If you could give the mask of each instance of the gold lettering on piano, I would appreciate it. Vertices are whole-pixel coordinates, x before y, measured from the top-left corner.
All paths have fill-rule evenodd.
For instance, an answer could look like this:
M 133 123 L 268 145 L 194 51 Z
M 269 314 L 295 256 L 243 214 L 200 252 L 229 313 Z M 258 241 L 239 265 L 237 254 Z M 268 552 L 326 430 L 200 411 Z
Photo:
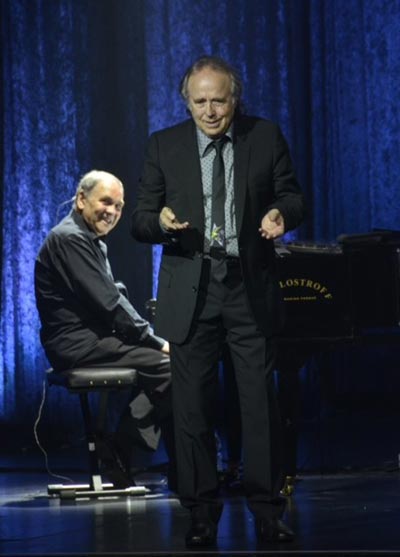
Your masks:
M 317 298 L 316 293 L 323 298 L 327 300 L 333 299 L 332 295 L 329 291 L 327 287 L 316 281 L 306 278 L 287 278 L 287 279 L 279 281 L 280 289 L 305 289 L 312 292 L 307 292 L 303 295 L 299 295 L 299 293 L 294 293 L 285 292 L 285 301 L 296 301 L 300 300 L 305 301 L 316 300 Z

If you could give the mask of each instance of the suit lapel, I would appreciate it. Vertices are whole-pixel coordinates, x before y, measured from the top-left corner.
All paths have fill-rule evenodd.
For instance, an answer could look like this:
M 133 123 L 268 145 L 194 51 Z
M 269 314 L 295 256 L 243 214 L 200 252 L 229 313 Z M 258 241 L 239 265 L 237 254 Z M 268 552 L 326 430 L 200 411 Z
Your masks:
M 234 186 L 235 204 L 236 224 L 237 236 L 239 237 L 243 219 L 246 198 L 248 170 L 250 150 L 248 134 L 240 127 L 240 121 L 236 121 L 234 131 Z
M 196 222 L 191 222 L 192 225 L 198 227 L 200 231 L 204 232 L 204 209 L 201 171 L 196 134 L 196 128 L 192 120 L 189 120 L 182 136 L 182 145 L 184 154 L 183 158 L 180 162 L 184 177 L 186 181 L 187 193 L 187 198 L 190 204 L 191 209 L 190 214 L 195 216 Z

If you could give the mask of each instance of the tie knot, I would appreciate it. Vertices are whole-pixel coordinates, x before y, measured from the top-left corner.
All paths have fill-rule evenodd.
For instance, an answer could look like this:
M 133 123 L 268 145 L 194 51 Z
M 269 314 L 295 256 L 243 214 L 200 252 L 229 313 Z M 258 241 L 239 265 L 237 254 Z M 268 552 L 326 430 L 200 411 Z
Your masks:
M 228 137 L 224 135 L 225 136 L 223 136 L 217 140 L 213 141 L 212 144 L 216 151 L 217 155 L 221 155 L 224 144 L 228 141 Z

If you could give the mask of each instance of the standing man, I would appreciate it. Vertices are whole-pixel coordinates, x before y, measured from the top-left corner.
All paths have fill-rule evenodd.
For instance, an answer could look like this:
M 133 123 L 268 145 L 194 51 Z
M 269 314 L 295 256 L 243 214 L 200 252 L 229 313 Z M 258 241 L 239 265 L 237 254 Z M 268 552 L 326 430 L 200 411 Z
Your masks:
M 274 336 L 281 324 L 278 283 L 273 241 L 298 225 L 303 218 L 303 200 L 292 166 L 287 145 L 278 126 L 269 121 L 240 114 L 241 82 L 233 68 L 219 57 L 203 56 L 186 71 L 181 83 L 181 92 L 192 118 L 176 126 L 153 134 L 150 138 L 132 224 L 132 234 L 139 241 L 163 244 L 155 324 L 156 332 L 170 341 L 175 429 L 177 438 L 178 490 L 181 502 L 191 513 L 191 526 L 186 535 L 187 546 L 207 546 L 215 543 L 222 504 L 218 497 L 218 482 L 214 433 L 215 403 L 217 388 L 217 367 L 223 341 L 228 343 L 237 379 L 243 427 L 244 480 L 248 505 L 255 518 L 257 539 L 261 541 L 291 541 L 294 533 L 280 520 L 284 507 L 278 493 L 283 484 L 278 426 L 272 378 L 275 358 Z
M 155 449 L 162 431 L 171 466 L 170 478 L 173 483 L 174 447 L 172 420 L 170 359 L 168 342 L 154 335 L 147 321 L 140 316 L 129 301 L 123 285 L 114 281 L 103 238 L 118 224 L 124 204 L 124 188 L 119 179 L 107 172 L 93 170 L 83 176 L 77 187 L 72 211 L 48 235 L 38 254 L 35 267 L 35 293 L 41 324 L 41 341 L 49 361 L 56 372 L 79 366 L 108 366 L 137 368 L 139 374 L 138 388 L 132 401 L 121 417 L 117 431 L 112 441 L 98 440 L 106 473 L 117 488 L 133 485 L 129 472 L 129 460 L 132 444 L 136 443 L 149 449 Z

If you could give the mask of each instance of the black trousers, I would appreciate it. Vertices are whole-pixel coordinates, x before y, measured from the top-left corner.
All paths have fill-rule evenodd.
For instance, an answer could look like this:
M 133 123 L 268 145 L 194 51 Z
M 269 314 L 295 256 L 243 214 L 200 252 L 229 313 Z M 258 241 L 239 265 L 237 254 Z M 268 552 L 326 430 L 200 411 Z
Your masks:
M 232 359 L 238 388 L 241 411 L 244 470 L 244 480 L 248 506 L 255 516 L 266 518 L 282 515 L 283 505 L 279 493 L 283 483 L 282 454 L 279 414 L 275 394 L 273 379 L 276 349 L 274 340 L 265 338 L 259 329 L 249 308 L 239 265 L 229 266 L 227 276 L 222 283 L 211 276 L 209 265 L 205 265 L 202 276 L 197 309 L 189 339 L 182 345 L 171 344 L 171 359 L 178 472 L 178 490 L 182 505 L 201 517 L 217 522 L 222 510 L 222 504 L 218 496 L 218 481 L 216 467 L 216 450 L 214 433 L 218 385 L 218 363 L 223 342 L 227 341 Z
M 79 360 L 78 365 L 105 367 L 112 365 L 116 367 L 132 367 L 138 370 L 139 374 L 138 384 L 134 388 L 130 398 L 129 406 L 123 410 L 117 429 L 116 435 L 121 445 L 125 445 L 128 451 L 129 444 L 135 444 L 149 450 L 156 450 L 161 434 L 171 464 L 175 459 L 175 448 L 173 432 L 171 374 L 169 356 L 155 349 L 139 346 L 128 345 L 115 337 L 105 337 L 100 339 L 92 351 L 84 357 Z

